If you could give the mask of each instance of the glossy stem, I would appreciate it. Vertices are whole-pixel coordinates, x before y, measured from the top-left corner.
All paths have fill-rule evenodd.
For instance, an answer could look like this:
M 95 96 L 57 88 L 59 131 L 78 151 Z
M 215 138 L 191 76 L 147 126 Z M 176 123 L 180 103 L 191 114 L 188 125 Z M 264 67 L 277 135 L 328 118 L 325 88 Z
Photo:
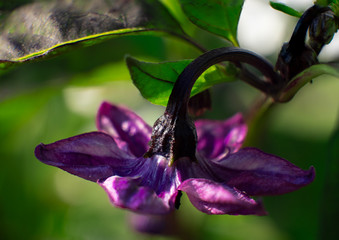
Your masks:
M 174 86 L 167 105 L 166 112 L 174 116 L 178 116 L 186 118 L 189 98 L 190 98 L 191 90 L 195 82 L 204 71 L 215 64 L 225 61 L 229 61 L 237 63 L 246 63 L 258 69 L 270 82 L 263 81 L 265 80 L 256 81 L 250 78 L 244 80 L 249 84 L 270 95 L 275 93 L 275 88 L 274 83 L 278 83 L 281 82 L 280 77 L 274 70 L 274 69 L 270 62 L 258 55 L 252 52 L 242 49 L 234 47 L 225 47 L 212 50 L 203 54 L 190 63 L 179 76 Z

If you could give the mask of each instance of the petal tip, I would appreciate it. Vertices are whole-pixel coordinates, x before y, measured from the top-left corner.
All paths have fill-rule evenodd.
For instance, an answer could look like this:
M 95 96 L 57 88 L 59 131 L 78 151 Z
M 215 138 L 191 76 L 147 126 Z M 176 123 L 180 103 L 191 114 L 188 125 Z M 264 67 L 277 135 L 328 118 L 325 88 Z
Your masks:
M 308 184 L 314 181 L 316 174 L 315 167 L 313 166 L 309 166 L 311 167 L 307 170 L 308 174 L 307 173 L 308 180 L 306 184 Z
M 103 115 L 107 115 L 107 114 L 110 109 L 112 105 L 112 104 L 106 101 L 103 101 L 100 105 L 97 113 L 96 120 L 96 125 L 97 129 L 101 130 L 101 118 Z
M 46 147 L 46 145 L 42 143 L 39 144 L 35 147 L 34 154 L 37 159 L 41 161 L 42 161 L 43 155 L 42 157 L 43 153 L 42 153 L 43 151 Z

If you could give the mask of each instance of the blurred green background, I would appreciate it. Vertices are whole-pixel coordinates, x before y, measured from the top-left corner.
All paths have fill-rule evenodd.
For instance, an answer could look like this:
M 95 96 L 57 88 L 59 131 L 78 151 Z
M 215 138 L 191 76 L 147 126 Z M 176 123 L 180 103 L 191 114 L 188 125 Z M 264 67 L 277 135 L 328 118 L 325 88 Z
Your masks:
M 0 155 L 1 159 L 0 176 L 0 239 L 65 239 L 94 240 L 109 239 L 168 239 L 166 237 L 143 235 L 132 230 L 129 224 L 129 213 L 111 206 L 105 192 L 94 183 L 86 181 L 55 168 L 40 163 L 34 156 L 34 147 L 41 142 L 48 143 L 82 133 L 95 130 L 95 115 L 100 103 L 105 100 L 128 106 L 139 114 L 151 125 L 163 111 L 163 107 L 153 105 L 144 100 L 133 85 L 123 58 L 128 54 L 143 60 L 156 61 L 177 60 L 196 57 L 199 53 L 192 47 L 174 38 L 146 36 L 128 36 L 111 40 L 83 49 L 75 49 L 52 59 L 23 64 L 0 74 Z M 336 181 L 338 174 L 335 170 L 339 160 L 338 155 L 338 134 L 334 135 L 338 125 L 339 101 L 338 97 L 339 87 L 338 79 L 323 76 L 303 88 L 291 102 L 274 106 L 264 114 L 258 123 L 251 127 L 255 137 L 247 144 L 285 158 L 304 169 L 312 165 L 316 168 L 317 176 L 313 183 L 299 191 L 280 196 L 265 197 L 262 199 L 270 215 L 264 217 L 250 216 L 209 216 L 199 212 L 190 204 L 187 198 L 183 196 L 181 208 L 175 215 L 182 229 L 199 239 L 220 239 L 233 240 L 256 239 L 260 240 L 281 239 L 330 239 L 321 237 L 335 226 L 331 214 L 338 213 L 338 205 L 332 200 L 338 198 L 337 185 L 329 185 L 337 188 L 327 189 L 327 179 L 332 178 Z M 239 111 L 245 111 L 259 95 L 257 91 L 240 82 L 218 85 L 212 89 L 213 103 L 213 110 L 206 113 L 203 117 L 217 119 L 224 119 Z M 189 25 L 190 31 L 209 49 L 226 45 L 211 34 L 200 31 Z M 266 56 L 274 63 L 280 47 Z M 281 41 L 287 41 L 291 30 L 287 28 Z

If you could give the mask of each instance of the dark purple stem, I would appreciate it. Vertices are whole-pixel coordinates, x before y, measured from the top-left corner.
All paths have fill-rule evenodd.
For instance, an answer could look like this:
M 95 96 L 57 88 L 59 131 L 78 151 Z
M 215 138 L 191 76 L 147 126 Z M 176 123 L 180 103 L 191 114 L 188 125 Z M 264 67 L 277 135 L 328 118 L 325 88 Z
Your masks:
M 262 81 L 264 80 L 256 81 L 253 78 L 243 79 L 249 84 L 270 95 L 274 90 L 273 84 L 274 85 L 281 82 L 280 77 L 274 70 L 273 66 L 267 60 L 252 52 L 242 49 L 234 47 L 226 47 L 212 50 L 203 54 L 190 63 L 179 76 L 174 86 L 167 105 L 166 112 L 174 116 L 186 117 L 189 98 L 190 98 L 191 90 L 195 82 L 204 71 L 215 64 L 225 61 L 229 61 L 237 63 L 245 63 L 251 65 L 260 71 L 270 82 Z
M 243 63 L 251 65 L 257 69 L 265 76 L 268 81 L 261 80 L 260 78 L 245 78 L 245 81 L 253 86 L 270 95 L 276 92 L 277 86 L 282 82 L 279 75 L 275 72 L 272 65 L 265 59 L 249 51 L 233 47 L 225 47 L 208 51 L 197 58 L 188 65 L 179 76 L 172 90 L 165 113 L 154 123 L 149 151 L 143 156 L 149 157 L 155 154 L 159 154 L 169 158 L 169 165 L 178 159 L 183 157 L 187 157 L 194 161 L 196 160 L 195 154 L 197 138 L 194 124 L 188 115 L 188 105 L 192 88 L 195 82 L 204 71 L 213 65 L 225 61 L 230 61 L 235 63 L 242 68 Z

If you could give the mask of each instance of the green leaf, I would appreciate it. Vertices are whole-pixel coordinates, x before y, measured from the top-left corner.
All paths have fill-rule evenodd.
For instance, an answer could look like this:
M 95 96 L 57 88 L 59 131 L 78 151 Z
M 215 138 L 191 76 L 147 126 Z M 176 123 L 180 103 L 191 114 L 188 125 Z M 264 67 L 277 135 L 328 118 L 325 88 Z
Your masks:
M 48 55 L 52 55 L 66 51 L 75 45 L 83 47 L 95 44 L 103 40 L 117 37 L 129 34 L 169 33 L 179 36 L 183 36 L 184 34 L 180 26 L 163 5 L 158 0 L 132 0 L 128 1 L 112 0 L 95 0 L 73 1 L 69 5 L 68 1 L 61 1 L 39 2 L 25 5 L 13 11 L 1 24 L 0 41 L 0 69 L 14 64 L 39 58 Z
M 299 18 L 302 16 L 302 12 L 300 12 L 282 3 L 281 3 L 270 1 L 270 6 L 276 10 L 280 11 L 289 15 L 292 16 Z
M 210 32 L 223 37 L 230 41 L 234 46 L 238 46 L 237 35 L 237 29 L 238 23 L 244 0 L 180 0 L 181 5 L 184 12 L 191 21 L 198 26 Z
M 183 60 L 174 62 L 152 63 L 139 61 L 129 56 L 126 60 L 134 85 L 138 88 L 143 97 L 154 104 L 166 106 L 174 84 L 179 75 L 192 60 Z M 217 66 L 213 66 L 208 69 L 198 78 L 193 87 L 191 94 L 193 96 L 207 89 L 216 84 L 235 80 L 236 72 L 231 69 L 225 74 L 219 70 Z
M 288 101 L 293 98 L 296 93 L 305 85 L 309 82 L 310 82 L 315 78 L 321 75 L 327 74 L 335 77 L 339 78 L 339 70 L 336 68 L 328 64 L 318 64 L 310 67 L 306 69 L 294 77 L 287 86 L 282 93 L 279 98 L 280 101 L 284 102 Z

